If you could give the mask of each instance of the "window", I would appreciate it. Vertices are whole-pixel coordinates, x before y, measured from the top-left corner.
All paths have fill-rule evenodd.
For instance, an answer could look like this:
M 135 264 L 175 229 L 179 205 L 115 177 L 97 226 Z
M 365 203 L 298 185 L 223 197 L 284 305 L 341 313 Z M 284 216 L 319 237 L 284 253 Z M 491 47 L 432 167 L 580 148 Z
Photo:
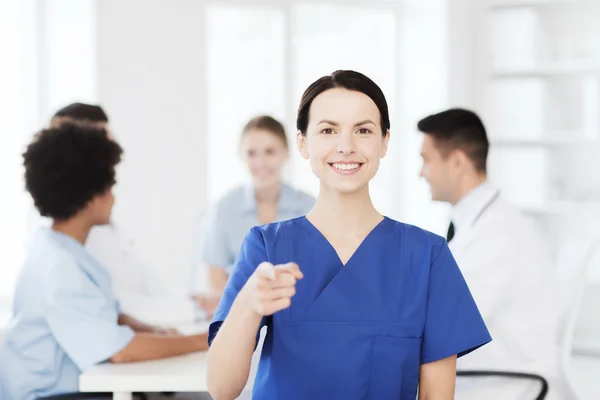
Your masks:
M 210 201 L 216 200 L 233 187 L 247 180 L 247 174 L 239 153 L 240 131 L 249 119 L 259 114 L 269 114 L 282 121 L 285 115 L 283 42 L 284 28 L 284 15 L 280 10 L 255 7 L 208 7 L 206 15 L 207 49 L 208 130 L 207 134 L 208 150 L 208 196 Z
M 32 134 L 40 129 L 56 109 L 72 101 L 96 102 L 95 39 L 94 32 L 95 0 L 65 0 L 58 2 L 40 2 L 33 0 L 5 0 L 0 3 L 0 53 L 4 55 L 0 66 L 0 107 L 2 114 L 0 121 L 0 173 L 2 188 L 0 248 L 0 299 L 11 297 L 18 273 L 24 261 L 26 244 L 39 223 L 39 218 L 24 187 L 21 155 Z M 39 44 L 38 37 L 43 39 Z
M 21 156 L 24 146 L 34 129 L 37 111 L 35 107 L 35 39 L 33 1 L 5 0 L 0 5 L 0 52 L 3 56 L 0 66 L 0 107 L 2 114 L 0 121 L 0 174 L 2 189 L 2 201 L 0 209 L 0 220 L 2 224 L 0 231 L 0 300 L 10 296 L 13 290 L 15 280 L 25 255 L 25 239 L 27 235 L 27 215 L 31 205 L 28 195 L 24 192 L 23 173 L 21 165 Z
M 268 113 L 284 122 L 292 143 L 295 136 L 295 114 L 302 92 L 312 81 L 337 69 L 355 69 L 371 77 L 385 92 L 393 119 L 395 107 L 395 88 L 396 52 L 395 39 L 396 10 L 392 7 L 358 6 L 321 3 L 292 2 L 292 6 L 211 6 L 207 13 L 208 118 L 209 200 L 214 201 L 229 189 L 248 178 L 240 159 L 238 149 L 240 130 L 247 120 L 258 113 Z M 386 214 L 394 208 L 394 184 L 390 183 L 394 173 L 394 157 L 383 159 L 380 172 L 372 184 L 373 201 Z M 292 157 L 287 176 L 299 188 L 316 195 L 318 191 L 318 182 L 305 160 L 292 148 Z

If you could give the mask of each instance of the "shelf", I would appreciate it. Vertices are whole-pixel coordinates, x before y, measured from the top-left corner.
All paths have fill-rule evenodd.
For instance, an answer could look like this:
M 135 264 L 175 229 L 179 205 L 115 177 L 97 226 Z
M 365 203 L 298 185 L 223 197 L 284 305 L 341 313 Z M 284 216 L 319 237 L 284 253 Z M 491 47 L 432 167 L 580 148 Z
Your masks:
M 524 78 L 547 77 L 572 76 L 585 75 L 600 74 L 600 66 L 596 63 L 584 62 L 578 63 L 575 62 L 571 63 L 550 63 L 532 68 L 519 68 L 494 71 L 490 73 L 490 77 L 499 79 L 512 78 Z
M 513 202 L 516 206 L 521 208 L 526 212 L 539 215 L 567 215 L 577 213 L 581 214 L 593 212 L 600 213 L 600 201 L 596 202 L 588 201 L 550 201 L 545 203 L 523 202 Z
M 600 219 L 600 185 L 598 163 L 600 159 L 600 128 L 598 124 L 598 105 L 600 93 L 600 49 L 597 45 L 598 30 L 596 24 L 600 10 L 600 0 L 485 0 L 480 18 L 491 20 L 489 25 L 482 24 L 480 33 L 484 38 L 474 53 L 478 60 L 478 74 L 484 74 L 478 99 L 489 118 L 491 152 L 495 154 L 494 169 L 506 184 L 507 200 L 530 214 L 563 224 L 567 231 L 597 226 L 593 222 Z
M 493 9 L 513 8 L 528 7 L 541 7 L 545 6 L 568 5 L 573 5 L 592 4 L 595 2 L 588 0 L 522 0 L 489 0 L 489 7 Z
M 491 145 L 497 147 L 556 147 L 563 146 L 567 147 L 582 146 L 600 146 L 600 139 L 595 139 L 579 138 L 573 139 L 566 137 L 563 138 L 559 137 L 550 137 L 548 138 L 531 139 L 513 138 L 507 138 L 491 139 Z

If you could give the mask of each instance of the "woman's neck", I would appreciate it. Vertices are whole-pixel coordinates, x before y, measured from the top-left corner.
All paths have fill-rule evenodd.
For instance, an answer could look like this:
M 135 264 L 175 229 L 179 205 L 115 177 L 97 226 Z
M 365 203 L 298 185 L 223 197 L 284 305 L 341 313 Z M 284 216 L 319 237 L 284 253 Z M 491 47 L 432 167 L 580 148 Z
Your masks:
M 322 185 L 314 208 L 310 212 L 307 216 L 307 219 L 321 230 L 335 236 L 356 235 L 361 235 L 367 233 L 382 220 L 383 216 L 373 206 L 367 186 L 353 193 L 340 193 L 339 191 L 333 190 Z
M 91 229 L 90 225 L 79 218 L 75 217 L 68 220 L 62 221 L 54 221 L 52 225 L 53 230 L 64 234 L 69 236 L 76 240 L 83 245 L 84 245 Z
M 281 191 L 281 183 L 277 183 L 279 184 L 273 186 L 259 189 L 255 189 L 255 193 L 254 193 L 257 204 L 274 204 L 278 202 Z

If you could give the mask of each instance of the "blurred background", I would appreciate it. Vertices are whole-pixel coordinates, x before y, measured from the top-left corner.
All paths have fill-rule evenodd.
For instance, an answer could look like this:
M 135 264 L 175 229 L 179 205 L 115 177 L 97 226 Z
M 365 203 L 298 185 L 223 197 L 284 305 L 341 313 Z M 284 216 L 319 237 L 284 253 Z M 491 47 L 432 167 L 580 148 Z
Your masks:
M 35 131 L 45 124 L 57 109 L 75 101 L 102 105 L 109 115 L 114 135 L 125 149 L 125 161 L 119 166 L 115 213 L 147 265 L 164 278 L 160 290 L 188 287 L 195 270 L 193 244 L 202 210 L 229 190 L 248 179 L 239 154 L 240 131 L 249 118 L 262 113 L 270 114 L 284 122 L 291 139 L 295 136 L 295 113 L 303 89 L 317 78 L 338 69 L 354 69 L 367 74 L 384 89 L 390 106 L 392 132 L 389 152 L 372 187 L 375 205 L 387 216 L 443 234 L 448 224 L 448 206 L 432 203 L 426 182 L 418 178 L 420 137 L 415 123 L 427 114 L 457 106 L 473 109 L 483 117 L 491 140 L 490 179 L 500 187 L 507 198 L 538 219 L 558 246 L 565 237 L 600 238 L 600 11 L 600 1 L 563 0 L 214 0 L 1 0 L 0 5 L 0 188 L 0 314 L 7 314 L 14 283 L 25 254 L 25 243 L 39 220 L 23 187 L 21 153 Z M 574 344 L 575 352 L 600 357 L 600 258 L 596 253 L 579 314 Z M 308 164 L 295 151 L 286 171 L 286 180 L 316 196 L 319 185 Z M 594 372 L 600 376 L 600 361 Z

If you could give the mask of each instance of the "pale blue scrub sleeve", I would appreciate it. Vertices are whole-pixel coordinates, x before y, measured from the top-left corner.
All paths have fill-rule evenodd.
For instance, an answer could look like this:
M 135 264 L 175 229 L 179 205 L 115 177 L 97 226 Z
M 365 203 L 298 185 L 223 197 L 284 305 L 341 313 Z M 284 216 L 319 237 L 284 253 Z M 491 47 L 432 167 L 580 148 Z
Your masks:
M 210 266 L 224 268 L 228 273 L 233 263 L 230 252 L 227 245 L 228 243 L 225 228 L 228 224 L 232 224 L 236 221 L 229 221 L 226 215 L 220 211 L 219 205 L 217 204 L 209 210 L 203 219 L 202 224 L 201 235 L 198 252 L 201 262 Z
M 119 310 L 115 299 L 111 298 L 96 285 L 85 272 L 80 269 L 73 261 L 66 259 L 58 268 L 54 268 L 52 273 L 48 277 L 47 283 L 45 316 L 51 332 L 59 345 L 73 361 L 82 372 L 91 366 L 105 361 L 126 347 L 136 334 L 130 327 L 118 325 Z
M 459 357 L 465 355 L 491 341 L 491 337 L 461 272 L 444 239 L 440 238 L 439 253 L 434 257 L 430 270 L 426 317 L 421 350 L 421 364 L 427 363 L 443 359 L 456 354 Z
M 253 227 L 246 235 L 235 263 L 209 328 L 209 344 L 210 346 L 220 327 L 227 316 L 235 299 L 252 274 L 260 263 L 268 260 L 264 239 L 259 227 Z M 264 317 L 259 330 L 270 321 L 270 317 Z M 257 331 L 257 338 L 259 333 Z

